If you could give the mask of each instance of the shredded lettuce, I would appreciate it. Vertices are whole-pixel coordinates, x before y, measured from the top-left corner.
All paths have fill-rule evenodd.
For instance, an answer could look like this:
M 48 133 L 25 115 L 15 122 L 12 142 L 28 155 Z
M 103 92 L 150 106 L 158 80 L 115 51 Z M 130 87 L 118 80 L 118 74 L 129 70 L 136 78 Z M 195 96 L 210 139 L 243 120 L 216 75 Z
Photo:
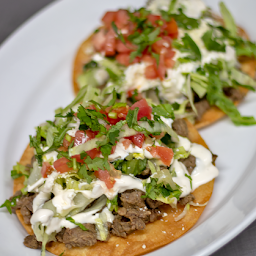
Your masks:
M 173 149 L 174 155 L 174 159 L 176 159 L 187 158 L 190 154 L 190 152 L 187 152 L 182 145 L 181 147 L 175 148 Z
M 222 17 L 223 18 L 226 29 L 230 31 L 230 33 L 232 36 L 236 36 L 237 34 L 237 27 L 234 19 L 232 15 L 229 11 L 224 2 L 220 2 L 219 5 L 220 10 Z
M 179 216 L 175 217 L 175 219 L 174 219 L 176 222 L 180 220 L 185 217 L 188 212 L 190 208 L 190 204 L 188 203 L 187 203 L 184 208 L 183 211 Z

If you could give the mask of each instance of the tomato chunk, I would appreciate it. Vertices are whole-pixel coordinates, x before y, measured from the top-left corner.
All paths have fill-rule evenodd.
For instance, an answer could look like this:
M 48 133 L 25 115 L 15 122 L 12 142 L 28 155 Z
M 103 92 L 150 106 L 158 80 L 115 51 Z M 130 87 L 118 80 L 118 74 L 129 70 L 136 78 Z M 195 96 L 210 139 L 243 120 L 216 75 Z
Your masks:
M 83 131 L 78 130 L 75 134 L 74 142 L 74 146 L 80 145 L 81 144 L 85 142 L 86 141 L 85 132 Z
M 116 26 L 120 29 L 124 27 L 128 22 L 129 18 L 127 10 L 121 10 L 123 9 L 119 10 L 118 10 L 116 14 L 116 18 L 115 20 Z
M 174 155 L 173 150 L 170 148 L 158 146 L 154 146 L 156 147 L 147 147 L 147 149 L 151 154 L 154 157 L 159 157 L 160 159 L 165 165 L 170 166 L 172 159 Z
M 129 138 L 128 140 L 129 137 L 128 136 L 126 140 L 125 138 L 122 142 L 123 145 L 126 150 L 130 145 L 132 142 Z
M 153 64 L 148 66 L 145 68 L 145 77 L 148 79 L 156 79 L 158 77 L 157 68 L 156 70 L 156 65 Z
M 142 148 L 145 138 L 145 135 L 141 133 L 139 134 L 137 134 L 133 136 L 127 137 L 126 137 L 127 139 L 132 141 L 134 145 L 140 148 Z
M 111 56 L 115 55 L 116 51 L 115 52 L 116 44 L 116 40 L 115 33 L 113 29 L 111 29 L 107 32 L 106 37 L 106 38 L 104 46 L 104 51 L 106 56 Z
M 72 162 L 71 161 L 64 157 L 61 158 L 57 160 L 53 163 L 54 168 L 58 171 L 57 172 L 63 173 L 68 172 L 74 169 L 70 167 L 69 168 L 68 163 Z
M 167 23 L 167 27 L 166 29 L 169 35 L 173 38 L 177 38 L 178 36 L 178 27 L 176 21 L 172 18 L 170 22 Z
M 54 169 L 53 168 L 48 162 L 43 162 L 42 169 L 41 168 L 41 173 L 43 178 L 47 178 L 48 175 L 51 174 Z
M 93 45 L 96 50 L 97 51 L 101 51 L 103 50 L 106 39 L 106 37 L 105 32 L 101 29 L 100 31 L 95 34 L 94 34 L 92 39 Z
M 143 117 L 148 117 L 146 118 L 151 119 L 151 115 L 152 111 L 151 107 L 150 107 L 145 99 L 142 99 L 138 101 L 132 105 L 130 109 L 133 110 L 137 107 L 139 108 L 137 119 L 138 120 L 139 120 Z
M 115 181 L 112 177 L 111 179 L 109 172 L 106 170 L 102 170 L 98 169 L 100 170 L 94 172 L 95 176 L 102 181 L 104 181 L 108 189 L 114 188 L 113 187 L 115 183 Z
M 114 11 L 109 11 L 107 12 L 106 12 L 102 19 L 102 21 L 106 27 L 111 27 L 112 20 L 113 22 L 116 18 L 116 12 Z

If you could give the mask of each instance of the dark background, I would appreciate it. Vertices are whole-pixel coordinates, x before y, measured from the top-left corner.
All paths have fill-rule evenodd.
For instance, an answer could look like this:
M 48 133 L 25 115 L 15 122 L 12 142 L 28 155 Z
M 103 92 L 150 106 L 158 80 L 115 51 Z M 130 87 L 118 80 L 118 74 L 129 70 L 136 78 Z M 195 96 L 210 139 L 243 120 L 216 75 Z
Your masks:
M 16 29 L 24 22 L 34 14 L 45 6 L 54 1 L 48 0 L 0 0 L 0 44 Z M 226 245 L 219 250 L 210 256 L 251 256 L 256 255 L 256 220 L 250 226 L 234 239 Z

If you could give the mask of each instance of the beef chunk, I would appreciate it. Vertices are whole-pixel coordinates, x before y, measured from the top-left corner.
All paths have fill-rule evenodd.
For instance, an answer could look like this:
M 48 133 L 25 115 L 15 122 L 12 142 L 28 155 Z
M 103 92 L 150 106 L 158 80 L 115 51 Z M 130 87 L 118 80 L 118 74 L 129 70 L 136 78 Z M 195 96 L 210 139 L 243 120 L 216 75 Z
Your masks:
M 188 128 L 186 123 L 185 120 L 181 119 L 175 119 L 173 123 L 172 122 L 172 127 L 175 132 L 179 135 L 184 137 L 188 137 Z
M 59 232 L 57 233 L 55 237 L 56 237 L 57 241 L 63 243 L 63 237 L 66 230 L 66 228 L 64 228 Z
M 18 199 L 15 207 L 12 207 L 12 211 L 14 212 L 18 209 L 20 209 L 22 216 L 23 214 L 24 221 L 26 224 L 30 224 L 30 219 L 32 215 L 33 211 L 33 201 L 37 194 L 33 193 L 29 193 L 27 194 L 22 196 Z M 21 195 L 21 192 L 19 191 L 17 192 L 16 192 L 14 196 L 10 198 L 10 200 L 15 196 Z
M 130 221 L 125 218 L 121 217 L 122 216 L 117 215 L 113 221 L 111 233 L 114 235 L 126 238 L 128 234 L 129 234 L 133 231 L 138 230 L 142 230 L 145 228 L 145 224 L 142 219 L 138 218 L 135 218 L 131 220 Z
M 149 221 L 152 222 L 156 221 L 158 218 L 162 216 L 162 212 L 158 209 L 152 209 L 151 212 Z
M 141 208 L 145 207 L 145 203 L 143 198 L 141 197 L 144 193 L 142 191 L 138 190 L 128 190 L 124 192 L 123 192 L 120 197 L 121 203 L 125 208 L 131 208 L 135 206 Z
M 161 202 L 156 200 L 149 199 L 151 198 L 146 198 L 146 202 L 149 207 L 149 208 L 153 209 L 157 208 L 164 203 Z
M 42 243 L 37 241 L 35 235 L 27 235 L 29 236 L 25 237 L 24 242 L 23 242 L 25 246 L 30 248 L 33 249 L 40 249 L 42 247 Z
M 190 156 L 184 159 L 180 159 L 179 161 L 183 163 L 186 167 L 190 175 L 194 169 L 196 165 L 196 158 L 192 155 L 188 155 Z
M 224 90 L 225 95 L 233 101 L 238 101 L 242 100 L 245 96 L 245 94 L 244 94 L 238 89 L 231 87 L 226 87 L 222 90 Z
M 200 100 L 199 102 L 197 102 L 194 104 L 197 111 L 197 115 L 196 120 L 199 121 L 200 121 L 203 115 L 206 111 L 210 109 L 210 105 L 208 101 L 205 99 Z
M 193 194 L 190 194 L 186 196 L 185 197 L 180 199 L 179 202 L 181 205 L 185 205 L 190 202 L 194 200 L 195 198 Z
M 73 247 L 79 247 L 90 246 L 94 245 L 97 241 L 97 234 L 95 228 L 96 227 L 92 224 L 90 224 L 86 223 L 88 224 L 83 224 L 88 230 L 89 231 L 84 231 L 79 227 L 71 229 L 66 229 L 63 236 L 63 242 L 68 249 L 70 249 Z

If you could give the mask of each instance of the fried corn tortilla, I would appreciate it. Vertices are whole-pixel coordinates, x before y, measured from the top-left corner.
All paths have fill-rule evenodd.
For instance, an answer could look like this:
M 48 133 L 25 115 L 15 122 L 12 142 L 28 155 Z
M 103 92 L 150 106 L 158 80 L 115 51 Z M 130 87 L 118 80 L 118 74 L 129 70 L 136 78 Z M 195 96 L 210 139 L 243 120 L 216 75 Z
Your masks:
M 95 53 L 92 42 L 92 35 L 84 41 L 80 46 L 75 57 L 73 67 L 73 85 L 74 93 L 77 94 L 79 90 L 79 86 L 77 82 L 78 76 L 82 73 L 84 64 L 85 64 L 91 60 L 91 58 Z M 217 107 L 212 105 L 211 108 L 204 113 L 201 119 L 194 124 L 197 129 L 205 127 L 223 118 L 226 114 Z M 239 61 L 241 65 L 241 70 L 253 78 L 255 77 L 256 61 L 254 58 L 244 57 L 240 57 Z M 241 36 L 247 39 L 250 39 L 246 32 L 242 28 L 238 27 L 238 31 Z M 245 96 L 248 92 L 246 88 L 239 87 L 240 92 Z M 215 19 L 222 22 L 222 19 L 217 16 L 214 16 Z M 234 105 L 238 105 L 241 101 L 237 101 Z
M 141 231 L 136 231 L 128 236 L 127 238 L 123 238 L 115 236 L 112 236 L 108 242 L 99 242 L 93 246 L 89 247 L 67 249 L 63 243 L 53 242 L 48 243 L 47 250 L 54 254 L 59 255 L 64 252 L 63 256 L 97 256 L 102 255 L 106 256 L 111 255 L 119 256 L 123 255 L 127 256 L 144 254 L 170 243 L 184 234 L 196 224 L 205 207 L 197 207 L 192 206 L 186 216 L 179 221 L 175 221 L 174 218 L 181 214 L 185 206 L 178 205 L 177 211 L 166 205 L 161 208 L 168 215 L 162 218 L 164 221 L 157 220 L 153 223 L 147 224 L 145 229 Z M 214 183 L 214 179 L 196 189 L 192 194 L 196 197 L 195 202 L 202 204 L 208 202 L 212 194 Z M 200 144 L 207 148 L 208 148 L 206 144 L 192 124 L 187 121 L 190 141 L 196 143 Z M 23 154 L 21 158 L 20 163 L 24 165 L 29 164 L 33 155 L 33 149 L 28 146 Z M 21 223 L 29 234 L 34 234 L 31 226 L 24 223 L 23 218 L 19 210 L 16 211 L 17 215 Z M 23 186 L 24 176 L 15 180 L 14 181 L 14 187 L 13 192 L 20 190 Z M 196 208 L 197 211 L 193 210 Z

